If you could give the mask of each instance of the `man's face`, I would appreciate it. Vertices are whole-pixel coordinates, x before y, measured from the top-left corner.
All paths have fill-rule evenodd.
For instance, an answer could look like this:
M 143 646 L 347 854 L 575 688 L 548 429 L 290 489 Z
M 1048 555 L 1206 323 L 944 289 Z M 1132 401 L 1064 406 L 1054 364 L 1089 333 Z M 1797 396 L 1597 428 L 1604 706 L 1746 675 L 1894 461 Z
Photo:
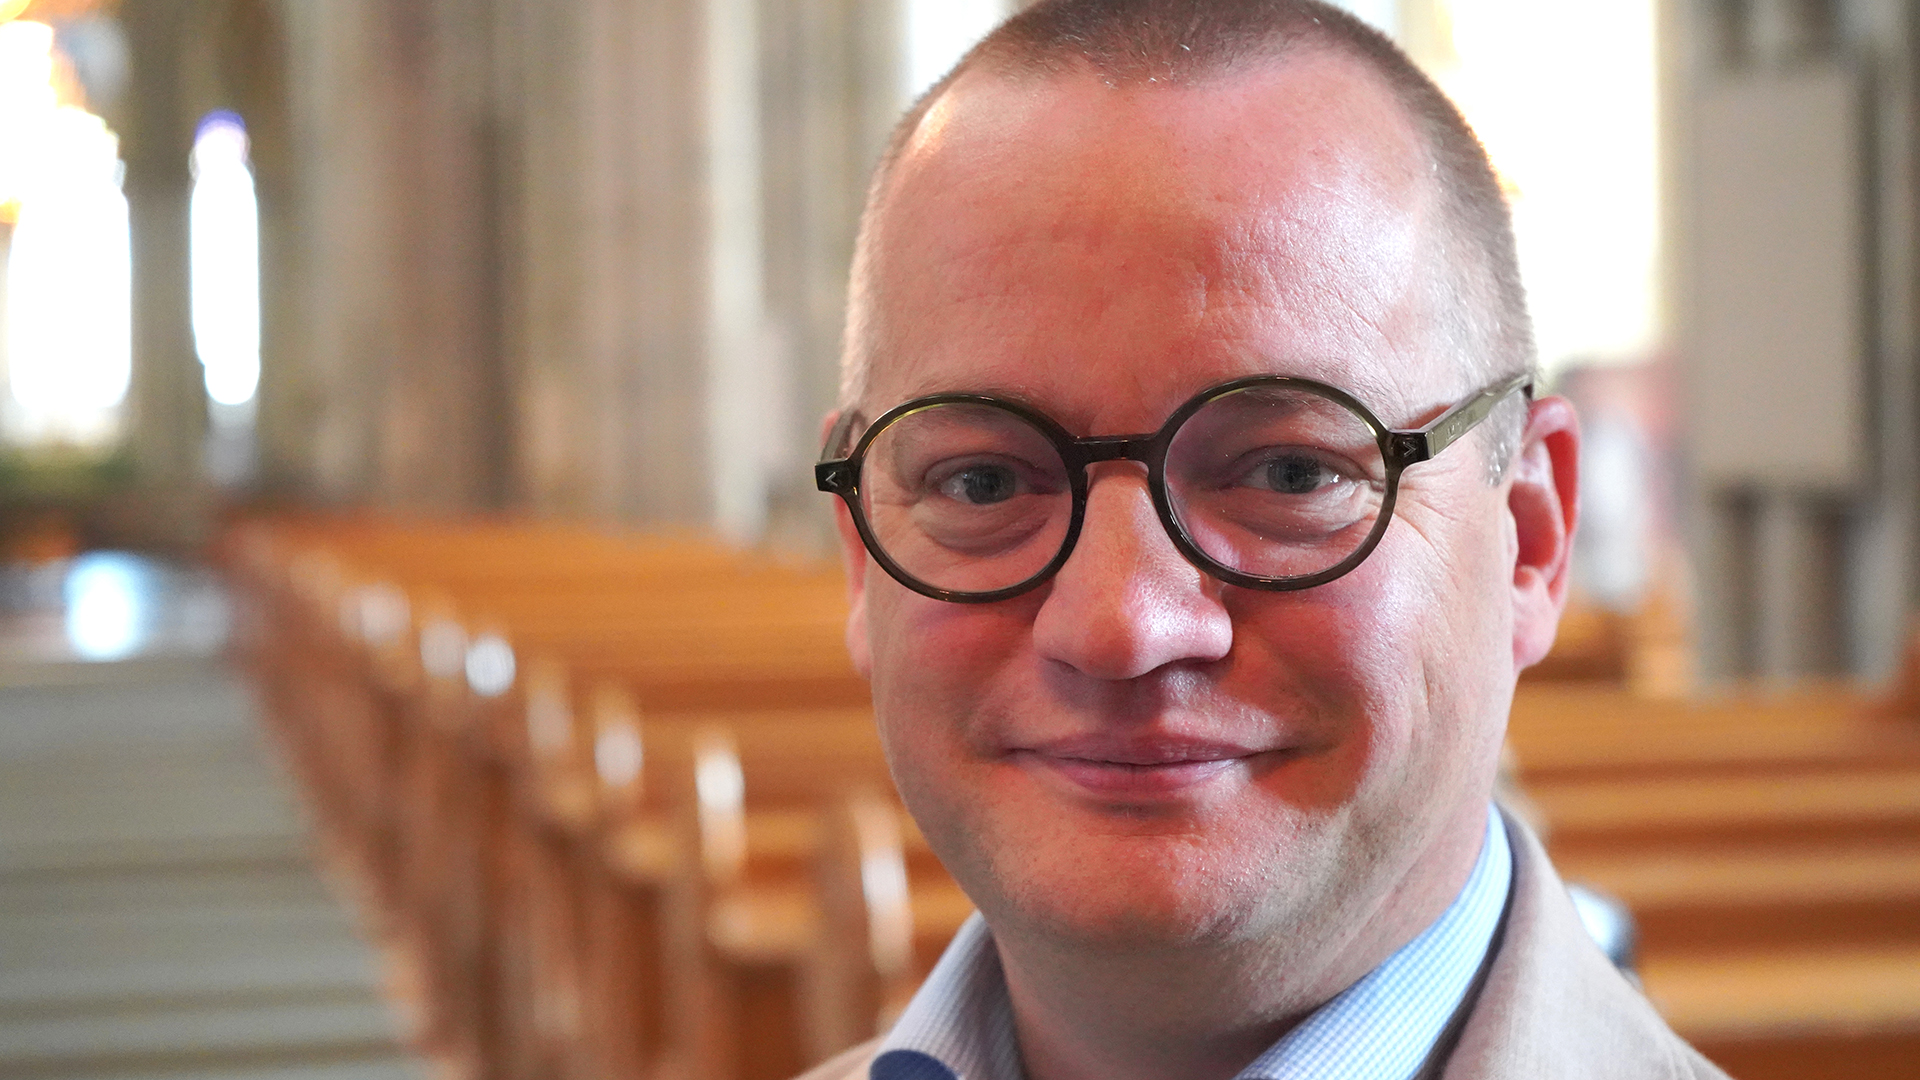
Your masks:
M 1049 584 L 1016 599 L 981 605 L 948 604 L 909 592 L 879 571 L 850 538 L 856 604 L 849 643 L 871 675 L 883 739 L 901 792 L 939 854 L 1001 933 L 1142 949 L 1304 935 L 1337 945 L 1467 829 L 1476 843 L 1516 668 L 1511 599 L 1516 542 L 1503 488 L 1490 483 L 1484 443 L 1475 438 L 1404 474 L 1394 520 L 1374 554 L 1350 575 L 1322 587 L 1280 594 L 1222 586 L 1175 551 L 1150 503 L 1143 469 L 1127 462 L 1094 466 L 1085 528 L 1071 559 Z M 863 415 L 930 392 L 985 392 L 1025 400 L 1079 435 L 1150 432 L 1196 391 L 1240 375 L 1302 374 L 1350 390 L 1392 427 L 1418 425 L 1474 389 L 1452 344 L 1433 331 L 1438 313 L 1430 248 L 1437 212 L 1417 134 L 1383 87 L 1344 57 L 1309 55 L 1200 86 L 1109 86 L 1087 73 L 1015 81 L 973 71 L 932 109 L 892 176 L 872 239 L 866 319 L 873 353 Z

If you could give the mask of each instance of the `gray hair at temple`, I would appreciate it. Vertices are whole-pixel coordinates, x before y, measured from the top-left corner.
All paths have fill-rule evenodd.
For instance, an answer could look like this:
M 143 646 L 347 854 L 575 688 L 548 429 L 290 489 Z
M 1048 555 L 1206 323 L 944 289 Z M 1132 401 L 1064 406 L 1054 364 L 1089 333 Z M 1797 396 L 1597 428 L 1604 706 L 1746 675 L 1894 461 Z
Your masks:
M 1519 271 L 1510 215 L 1490 161 L 1477 137 L 1445 94 L 1384 35 L 1343 10 L 1317 0 L 1041 0 L 999 26 L 964 56 L 898 123 L 869 188 L 851 275 L 839 404 L 844 411 L 862 403 L 874 344 L 869 323 L 870 239 L 892 167 L 932 105 L 964 72 L 983 68 L 1012 77 L 1061 74 L 1088 68 L 1112 85 L 1196 83 L 1300 50 L 1329 49 L 1357 58 L 1382 78 L 1422 135 L 1441 199 L 1443 227 L 1433 239 L 1438 299 L 1434 309 L 1445 322 L 1438 335 L 1458 352 L 1464 376 L 1462 392 L 1536 367 L 1535 346 Z M 1503 474 L 1519 436 L 1525 410 L 1510 398 L 1488 423 L 1494 476 Z

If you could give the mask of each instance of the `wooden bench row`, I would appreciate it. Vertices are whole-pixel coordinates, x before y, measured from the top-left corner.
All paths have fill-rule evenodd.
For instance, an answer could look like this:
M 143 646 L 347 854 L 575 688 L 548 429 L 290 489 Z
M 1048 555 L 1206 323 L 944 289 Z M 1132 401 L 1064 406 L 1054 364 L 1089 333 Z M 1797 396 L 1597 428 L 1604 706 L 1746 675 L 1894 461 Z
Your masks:
M 1920 1054 L 1920 701 L 1840 685 L 1769 691 L 1757 688 L 1674 701 L 1625 696 L 1601 686 L 1533 684 L 1518 694 L 1509 734 L 1523 785 L 1548 829 L 1549 848 L 1562 875 L 1598 886 L 1629 905 L 1638 924 L 1640 969 L 1647 991 L 1675 1027 L 1742 1080 L 1911 1075 Z
M 338 857 L 416 988 L 423 1044 L 464 1076 L 777 1078 L 874 1032 L 901 1006 L 970 908 L 896 804 L 858 680 L 841 646 L 844 600 L 837 572 L 680 538 L 624 537 L 545 525 L 402 523 L 375 519 L 261 522 L 235 531 L 228 552 L 243 598 L 243 654 Z M 1641 917 L 1649 985 L 1682 1027 L 1743 1046 L 1798 1035 L 1767 1008 L 1720 1002 L 1714 965 L 1779 962 L 1803 973 L 1819 949 L 1914 946 L 1914 844 L 1920 841 L 1920 754 L 1910 710 L 1840 688 L 1791 696 L 1679 701 L 1585 678 L 1523 684 L 1511 729 L 1522 778 L 1564 870 L 1627 899 Z M 1879 1010 L 1898 997 L 1882 978 Z
M 494 536 L 479 544 L 370 526 L 303 538 L 297 529 L 257 527 L 234 537 L 231 559 L 246 599 L 247 657 L 330 835 L 396 949 L 414 960 L 425 1042 L 471 1075 L 777 1077 L 871 1032 L 970 910 L 894 805 L 865 698 L 839 644 L 845 604 L 838 576 L 811 568 L 767 568 L 749 556 L 627 541 L 624 566 L 605 557 L 604 539 L 524 531 L 515 541 L 531 574 L 518 576 Z M 882 895 L 869 888 L 815 884 L 874 877 L 891 858 L 905 907 L 877 921 L 865 914 Z

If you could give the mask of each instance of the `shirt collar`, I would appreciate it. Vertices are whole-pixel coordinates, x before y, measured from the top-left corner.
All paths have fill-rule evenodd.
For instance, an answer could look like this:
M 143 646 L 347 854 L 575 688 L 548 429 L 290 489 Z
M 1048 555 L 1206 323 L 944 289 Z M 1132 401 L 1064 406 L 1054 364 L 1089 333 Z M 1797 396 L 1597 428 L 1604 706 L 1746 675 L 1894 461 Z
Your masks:
M 1236 1080 L 1299 1080 L 1310 1077 L 1331 1080 L 1409 1080 L 1427 1063 L 1459 1010 L 1481 969 L 1505 909 L 1512 878 L 1512 851 L 1498 811 L 1490 807 L 1484 842 L 1465 886 L 1438 919 L 1367 975 L 1321 1007 L 1244 1069 Z M 978 912 L 967 921 L 878 1049 L 869 1080 L 1023 1080 L 1009 997 L 993 938 Z
M 1023 1080 L 1009 995 L 995 944 L 982 916 L 976 911 L 964 924 L 883 1042 L 870 1070 L 870 1080 Z

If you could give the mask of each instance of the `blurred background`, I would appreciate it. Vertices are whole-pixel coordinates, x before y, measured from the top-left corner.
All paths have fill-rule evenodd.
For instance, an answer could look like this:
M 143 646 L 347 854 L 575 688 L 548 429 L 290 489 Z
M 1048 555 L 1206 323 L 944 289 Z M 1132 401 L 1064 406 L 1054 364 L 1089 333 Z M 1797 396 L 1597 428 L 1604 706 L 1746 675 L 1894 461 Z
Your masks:
M 808 470 L 835 391 L 846 274 L 866 178 L 897 115 L 1018 0 L 0 0 L 0 774 L 0 1025 L 0 1076 L 232 1074 L 404 1074 L 404 1027 L 377 1003 L 425 993 L 360 942 L 380 938 L 313 879 L 302 803 L 254 751 L 255 709 L 216 662 L 239 619 L 212 561 L 240 522 L 335 517 L 569 523 L 610 532 L 687 535 L 803 561 L 828 552 L 831 518 Z M 1487 145 L 1511 201 L 1547 382 L 1581 409 L 1586 438 L 1575 604 L 1541 680 L 1606 681 L 1650 701 L 1897 695 L 1920 590 L 1920 11 L 1910 0 L 1346 0 L 1344 5 L 1394 37 L 1454 98 Z M 1920 986 L 1896 973 L 1871 1029 L 1920 1043 Z M 1920 771 L 1886 781 L 1894 836 L 1920 838 Z M 247 1001 L 264 977 L 294 1012 L 192 1012 L 207 1000 Z M 1908 916 L 1920 902 L 1920 860 L 1872 887 Z M 129 794 L 144 775 L 157 795 L 192 788 L 207 797 L 170 817 Z M 233 887 L 213 893 L 186 865 L 225 867 Z M 100 925 L 165 926 L 102 939 Z M 227 967 L 195 962 L 232 946 Z
M 666 9 L 618 2 L 277 3 L 248 0 L 6 0 L 0 42 L 0 249 L 5 255 L 0 546 L 21 558 L 106 545 L 194 549 L 235 504 L 494 511 L 710 528 L 737 540 L 819 545 L 827 512 L 806 471 L 835 383 L 845 272 L 866 173 L 891 122 L 1011 0 L 716 0 Z M 1581 579 L 1591 597 L 1624 611 L 1658 589 L 1685 607 L 1707 677 L 1887 676 L 1917 591 L 1917 463 L 1909 5 L 1891 0 L 1630 0 L 1601 12 L 1511 0 L 1352 0 L 1353 9 L 1394 35 L 1454 96 L 1488 145 L 1510 194 L 1549 381 L 1579 400 L 1592 435 Z

